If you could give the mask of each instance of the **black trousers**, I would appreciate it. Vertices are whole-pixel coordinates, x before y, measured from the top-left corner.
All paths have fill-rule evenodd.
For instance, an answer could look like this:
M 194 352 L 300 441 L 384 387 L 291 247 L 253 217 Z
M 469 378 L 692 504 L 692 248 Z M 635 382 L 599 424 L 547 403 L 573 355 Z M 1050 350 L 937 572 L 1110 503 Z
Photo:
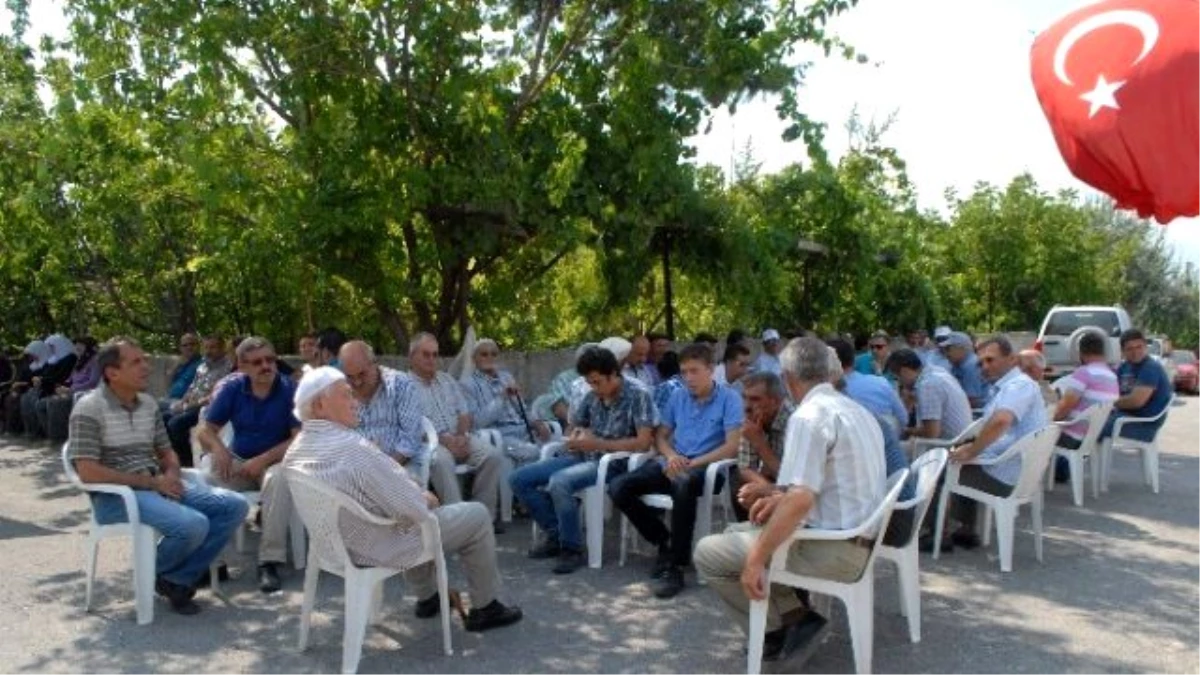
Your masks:
M 627 517 L 642 536 L 660 549 L 669 545 L 673 565 L 683 567 L 690 563 L 698 499 L 703 495 L 706 467 L 695 468 L 672 479 L 667 477 L 660 461 L 650 460 L 634 471 L 618 477 L 609 484 L 608 492 L 615 506 Z M 662 521 L 658 510 L 645 505 L 639 498 L 643 495 L 656 493 L 669 494 L 673 500 L 670 531 Z M 719 489 L 723 478 L 719 476 L 715 489 Z
M 190 432 L 196 426 L 199 421 L 200 408 L 196 407 L 173 415 L 167 423 L 167 431 L 172 447 L 179 458 L 182 467 L 191 467 L 195 464 L 192 452 Z

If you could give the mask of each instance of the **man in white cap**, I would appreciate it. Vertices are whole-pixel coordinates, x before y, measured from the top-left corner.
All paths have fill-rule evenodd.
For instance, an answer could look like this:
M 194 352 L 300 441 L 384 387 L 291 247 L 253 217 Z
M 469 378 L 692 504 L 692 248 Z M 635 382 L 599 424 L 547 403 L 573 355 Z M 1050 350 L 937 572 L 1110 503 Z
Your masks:
M 463 618 L 467 631 L 482 631 L 515 623 L 523 617 L 519 606 L 505 606 L 496 598 L 499 584 L 494 538 L 489 511 L 476 502 L 440 506 L 436 497 L 417 484 L 399 464 L 389 458 L 374 444 L 354 431 L 358 423 L 358 405 L 344 374 L 335 368 L 324 365 L 309 372 L 296 389 L 294 414 L 302 421 L 302 429 L 284 460 L 285 469 L 316 478 L 350 497 L 374 515 L 395 520 L 398 524 L 383 526 L 358 520 L 352 514 L 343 514 L 338 525 L 352 561 L 359 566 L 407 568 L 422 550 L 422 536 L 419 524 L 431 510 L 438 521 L 444 553 L 460 555 L 474 608 Z M 423 619 L 437 615 L 440 608 L 434 565 L 428 562 L 407 571 L 406 577 L 419 599 L 416 614 Z
M 781 337 L 778 331 L 773 328 L 768 328 L 761 334 L 762 344 L 762 351 L 754 363 L 753 372 L 770 372 L 780 376 L 782 372 L 779 358 L 779 354 L 782 346 Z

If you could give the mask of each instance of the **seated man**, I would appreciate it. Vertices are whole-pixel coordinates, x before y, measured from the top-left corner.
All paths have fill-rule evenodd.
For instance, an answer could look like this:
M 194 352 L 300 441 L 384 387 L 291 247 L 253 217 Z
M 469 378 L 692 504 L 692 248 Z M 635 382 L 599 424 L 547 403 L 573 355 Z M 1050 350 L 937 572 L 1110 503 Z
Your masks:
M 611 352 L 597 347 L 584 351 L 577 363 L 577 370 L 588 382 L 591 390 L 571 412 L 571 433 L 563 444 L 567 452 L 518 469 L 509 477 L 514 494 L 529 511 L 531 516 L 546 534 L 545 541 L 530 552 L 529 557 L 535 559 L 559 557 L 554 574 L 569 574 L 586 564 L 586 560 L 575 493 L 596 483 L 601 455 L 609 452 L 644 451 L 651 447 L 656 419 L 656 411 L 649 391 L 632 383 L 630 377 L 623 375 L 619 364 Z M 610 480 L 624 470 L 623 460 L 620 466 L 610 466 L 607 476 Z
M 749 523 L 731 525 L 725 533 L 707 536 L 699 543 L 695 556 L 697 571 L 723 601 L 743 630 L 747 629 L 750 600 L 769 599 L 763 660 L 779 659 L 789 631 L 800 631 L 808 618 L 818 623 L 822 621 L 807 609 L 792 588 L 764 584 L 765 570 L 777 548 L 802 525 L 834 530 L 854 529 L 870 516 L 885 495 L 886 478 L 883 442 L 878 424 L 866 409 L 839 393 L 827 382 L 837 366 L 824 343 L 811 337 L 792 340 L 783 351 L 781 359 L 786 385 L 799 405 L 789 421 L 784 454 L 776 490 L 751 502 Z M 860 577 L 869 557 L 872 541 L 861 538 L 852 540 L 803 540 L 791 545 L 786 568 L 795 573 L 848 582 Z
M 734 343 L 726 346 L 721 363 L 717 367 L 714 372 L 714 380 L 721 384 L 734 386 L 740 389 L 740 381 L 751 369 L 751 360 L 750 351 L 744 344 Z M 775 372 L 768 369 L 760 372 Z
M 178 359 L 170 377 L 170 383 L 167 394 L 159 403 L 164 413 L 169 411 L 171 404 L 183 398 L 194 379 L 198 368 L 202 361 L 202 357 L 199 351 L 200 341 L 195 333 L 186 333 L 180 338 Z
M 425 449 L 421 406 L 411 379 L 399 371 L 378 364 L 374 350 L 365 342 L 356 340 L 345 343 L 340 350 L 338 357 L 342 369 L 358 403 L 358 432 L 407 470 L 413 479 L 425 485 L 430 459 Z
M 260 490 L 262 506 L 262 534 L 258 556 L 258 575 L 261 591 L 266 594 L 280 590 L 279 566 L 287 560 L 288 527 L 293 508 L 286 483 L 274 468 L 283 458 L 300 427 L 291 410 L 295 387 L 291 380 L 276 371 L 276 354 L 270 342 L 260 337 L 249 337 L 240 343 L 236 353 L 240 372 L 220 388 L 208 408 L 199 436 L 200 444 L 212 456 L 207 476 L 216 484 L 239 491 Z M 233 439 L 230 448 L 222 441 L 220 431 L 227 423 L 232 425 Z
M 460 384 L 450 374 L 437 370 L 439 346 L 435 337 L 428 333 L 420 333 L 410 342 L 409 355 L 411 375 L 423 415 L 431 420 L 439 435 L 439 446 L 430 461 L 429 483 L 444 504 L 461 503 L 462 497 L 455 469 L 457 464 L 466 464 L 474 469 L 473 497 L 487 508 L 496 523 L 500 477 L 512 466 L 503 451 L 470 434 L 472 422 L 467 402 Z
M 1121 395 L 1115 402 L 1113 411 L 1100 435 L 1101 440 L 1111 438 L 1116 420 L 1125 417 L 1149 418 L 1158 415 L 1169 405 L 1173 395 L 1173 385 L 1162 366 L 1157 360 L 1149 357 L 1145 337 L 1139 329 L 1129 329 L 1122 334 L 1120 339 L 1123 361 L 1117 371 Z M 1151 441 L 1165 421 L 1165 416 L 1156 422 L 1127 424 L 1122 427 L 1122 437 L 1144 441 Z
M 951 332 L 941 344 L 943 353 L 950 366 L 950 372 L 955 377 L 966 394 L 973 409 L 986 407 L 990 394 L 988 386 L 984 379 L 984 372 L 980 367 L 979 359 L 973 349 L 972 339 L 966 334 L 961 332 Z
M 1032 349 L 1026 349 L 1018 352 L 1018 367 L 1038 385 L 1043 398 L 1043 402 L 1048 406 L 1057 404 L 1059 395 L 1045 380 L 1046 363 L 1044 355 L 1039 351 Z
M 844 339 L 839 338 L 828 341 L 828 345 L 834 349 L 842 370 L 841 380 L 844 384 L 845 394 L 868 409 L 874 416 L 889 418 L 897 431 L 907 426 L 908 412 L 892 384 L 884 377 L 860 372 L 855 369 L 855 354 L 852 344 Z
M 103 384 L 79 400 L 71 414 L 68 453 L 83 483 L 113 483 L 133 487 L 141 522 L 154 528 L 163 536 L 156 551 L 156 592 L 166 598 L 174 611 L 186 615 L 195 614 L 200 608 L 193 600 L 197 585 L 247 515 L 248 502 L 239 494 L 182 478 L 179 463 L 169 443 L 157 403 L 146 391 L 150 367 L 140 347 L 132 339 L 117 337 L 102 345 L 95 357 L 102 373 Z M 124 503 L 120 496 L 106 493 L 89 493 L 97 522 L 104 525 L 127 521 Z
M 1069 375 L 1056 381 L 1055 385 L 1061 392 L 1061 396 L 1053 415 L 1054 422 L 1081 416 L 1093 405 L 1116 400 L 1120 397 L 1118 377 L 1106 363 L 1106 339 L 1095 333 L 1088 332 L 1079 339 L 1079 355 L 1082 366 Z M 1080 422 L 1062 430 L 1056 444 L 1060 447 L 1073 450 L 1080 448 L 1088 430 L 1087 422 Z M 1069 480 L 1069 464 L 1065 457 L 1059 456 L 1056 465 L 1056 479 Z
M 886 331 L 876 330 L 871 336 L 867 344 L 867 350 L 856 357 L 854 365 L 855 370 L 862 374 L 871 375 L 885 376 L 886 372 L 885 366 L 886 360 L 890 353 L 890 337 Z
M 298 354 L 303 362 L 301 368 L 301 376 L 320 366 L 320 356 L 317 347 L 317 333 L 310 331 L 303 334 L 300 338 L 298 344 Z M 297 377 L 296 380 L 301 379 Z
M 576 380 L 583 379 L 578 374 L 575 364 L 583 353 L 589 348 L 598 346 L 594 343 L 585 343 L 576 349 L 571 367 L 560 371 L 552 380 L 546 393 L 539 396 L 532 402 L 532 413 L 536 419 L 546 421 L 557 421 L 565 431 L 569 423 L 568 411 L 571 401 L 573 386 Z
M 191 384 L 181 399 L 170 404 L 169 410 L 164 419 L 173 449 L 184 465 L 189 466 L 193 465 L 191 438 L 191 431 L 198 423 L 201 408 L 210 403 L 216 384 L 232 371 L 233 365 L 226 355 L 226 347 L 224 337 L 213 334 L 205 337 L 202 341 L 204 360 L 199 364 Z
M 614 504 L 632 523 L 642 536 L 657 547 L 658 553 L 652 576 L 657 580 L 655 596 L 668 599 L 679 593 L 684 585 L 684 567 L 690 563 L 697 502 L 703 491 L 707 465 L 718 460 L 736 457 L 744 421 L 741 396 L 734 390 L 713 380 L 712 350 L 705 345 L 692 344 L 680 352 L 681 372 L 687 387 L 673 393 L 661 416 L 656 436 L 656 444 L 659 455 L 613 481 L 608 488 Z M 669 532 L 656 511 L 642 502 L 641 495 L 666 492 L 673 498 Z
M 1020 477 L 1022 457 L 1014 457 L 1000 464 L 983 466 L 971 463 L 975 458 L 992 459 L 1002 455 L 1013 443 L 1047 426 L 1048 419 L 1038 386 L 1017 367 L 1017 358 L 1010 341 L 1002 335 L 981 342 L 979 359 L 986 376 L 995 383 L 995 393 L 984 411 L 984 424 L 975 440 L 949 450 L 950 461 L 964 465 L 958 475 L 961 484 L 1001 497 L 1010 495 Z M 943 539 L 942 548 L 952 549 L 955 544 L 972 549 L 980 543 L 975 530 L 976 501 L 955 497 L 954 512 L 960 528 L 947 540 Z M 924 543 L 923 548 L 932 549 L 931 540 Z
M 888 358 L 887 367 L 903 387 L 911 388 L 915 394 L 915 426 L 905 428 L 905 434 L 910 437 L 950 440 L 962 433 L 972 422 L 971 408 L 966 394 L 953 376 L 942 368 L 924 363 L 917 353 L 909 349 L 900 349 Z
M 516 464 L 525 463 L 537 459 L 541 443 L 548 441 L 550 436 L 549 429 L 543 421 L 528 419 L 518 384 L 510 372 L 499 367 L 500 349 L 494 340 L 483 338 L 476 343 L 473 355 L 474 368 L 470 374 L 464 374 L 462 382 L 475 431 L 491 428 L 499 431 L 503 439 L 505 453 Z
M 756 372 L 744 377 L 742 392 L 745 414 L 737 460 L 737 470 L 730 473 L 731 483 L 729 493 L 737 522 L 748 520 L 749 513 L 743 502 L 750 504 L 759 497 L 774 491 L 783 454 L 787 424 L 795 407 L 787 398 L 782 380 L 772 372 Z
M 438 522 L 444 553 L 460 554 L 474 607 L 463 619 L 468 631 L 482 631 L 515 623 L 523 617 L 520 608 L 504 606 L 496 597 L 499 585 L 494 539 L 487 510 L 477 503 L 440 506 L 435 498 L 369 440 L 353 431 L 358 422 L 357 404 L 344 375 L 333 367 L 318 367 L 305 376 L 295 394 L 295 413 L 304 426 L 284 460 L 284 467 L 318 479 L 345 494 L 376 516 L 397 520 L 400 524 L 384 526 L 356 520 L 343 512 L 338 526 L 348 551 L 355 565 L 406 569 L 422 551 L 421 522 L 432 512 Z M 437 615 L 440 609 L 434 563 L 429 562 L 408 570 L 406 576 L 418 598 L 417 615 L 423 619 Z
M 648 361 L 651 349 L 651 343 L 646 335 L 636 335 L 629 341 L 630 349 L 622 364 L 622 371 L 623 375 L 639 380 L 646 387 L 651 389 L 659 383 L 658 373 L 656 366 Z
M 315 363 L 321 365 L 328 365 L 336 368 L 341 366 L 337 357 L 341 347 L 347 340 L 346 333 L 335 327 L 328 327 L 318 333 L 316 340 L 316 350 Z

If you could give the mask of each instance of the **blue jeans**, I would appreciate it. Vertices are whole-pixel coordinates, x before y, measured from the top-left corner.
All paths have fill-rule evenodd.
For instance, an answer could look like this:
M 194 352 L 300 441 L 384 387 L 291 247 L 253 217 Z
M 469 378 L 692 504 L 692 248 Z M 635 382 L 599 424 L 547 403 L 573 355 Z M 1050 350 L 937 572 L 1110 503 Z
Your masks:
M 527 465 L 513 472 L 509 480 L 515 497 L 529 509 L 532 518 L 547 534 L 550 539 L 557 540 L 563 548 L 578 551 L 584 550 L 583 536 L 579 526 L 579 507 L 575 497 L 576 491 L 596 485 L 599 463 L 598 459 L 589 460 L 578 454 L 570 453 Z M 610 465 L 609 478 L 615 475 L 614 466 Z
M 1141 441 L 1148 442 L 1153 440 L 1158 430 L 1165 421 L 1165 417 L 1154 423 L 1136 423 L 1123 425 L 1121 437 Z M 1124 411 L 1112 410 L 1099 436 L 1099 440 L 1111 438 L 1116 420 L 1132 416 Z
M 176 501 L 150 490 L 134 490 L 142 524 L 151 526 L 163 536 L 157 547 L 156 574 L 175 584 L 192 588 L 221 552 L 234 532 L 245 520 L 249 507 L 248 502 L 238 493 L 220 488 L 215 488 L 185 477 L 185 490 L 180 500 Z M 107 493 L 90 493 L 97 521 L 105 525 L 128 521 L 123 498 Z

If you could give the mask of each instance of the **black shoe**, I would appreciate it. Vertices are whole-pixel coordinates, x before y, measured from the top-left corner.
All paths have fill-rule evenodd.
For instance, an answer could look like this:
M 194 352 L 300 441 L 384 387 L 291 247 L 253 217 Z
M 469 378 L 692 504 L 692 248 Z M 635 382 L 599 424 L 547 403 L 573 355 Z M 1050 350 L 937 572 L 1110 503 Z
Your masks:
M 669 548 L 659 548 L 654 565 L 651 571 L 651 578 L 659 578 L 668 570 L 672 567 L 672 557 Z
M 417 601 L 415 609 L 415 616 L 422 619 L 431 618 L 437 616 L 440 612 L 440 594 L 436 592 L 428 598 Z
M 546 559 L 559 557 L 562 552 L 559 542 L 555 539 L 547 539 L 537 546 L 528 552 L 527 557 L 531 559 Z
M 155 584 L 155 589 L 157 593 L 167 599 L 172 610 L 182 615 L 196 615 L 200 610 L 200 606 L 192 600 L 196 589 L 173 583 L 162 577 L 157 577 Z
M 557 564 L 553 569 L 553 574 L 570 574 L 587 564 L 586 557 L 582 550 L 577 550 L 563 549 L 559 556 Z
M 221 564 L 218 569 L 218 582 L 226 582 L 230 581 L 230 574 L 227 565 Z M 211 586 L 211 575 L 209 570 L 205 570 L 196 583 L 196 587 L 207 586 Z
M 281 590 L 282 584 L 279 576 L 277 563 L 263 563 L 258 566 L 258 576 L 261 593 L 272 593 Z
M 932 553 L 934 549 L 934 539 L 933 535 L 925 535 L 919 538 L 919 551 L 927 553 Z M 941 553 L 952 553 L 954 549 L 954 544 L 952 538 L 948 537 L 943 537 L 940 548 Z
M 473 609 L 469 612 L 464 621 L 464 626 L 467 631 L 480 632 L 509 625 L 520 621 L 523 617 L 522 611 L 518 606 L 508 607 L 494 599 L 493 602 L 483 608 Z
M 668 599 L 673 597 L 679 593 L 684 587 L 684 576 L 682 568 L 671 565 L 659 576 L 653 592 L 656 597 L 662 599 Z
M 967 550 L 971 550 L 981 546 L 981 541 L 978 535 L 971 532 L 964 532 L 960 531 L 952 534 L 950 538 L 954 545 L 961 547 Z

